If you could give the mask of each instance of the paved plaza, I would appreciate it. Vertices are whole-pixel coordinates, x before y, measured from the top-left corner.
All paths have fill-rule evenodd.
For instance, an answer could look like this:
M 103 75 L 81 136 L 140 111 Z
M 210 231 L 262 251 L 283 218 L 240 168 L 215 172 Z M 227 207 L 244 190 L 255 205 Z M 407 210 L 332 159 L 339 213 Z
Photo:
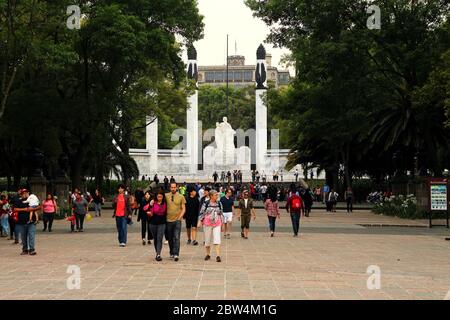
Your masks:
M 129 230 L 128 244 L 126 248 L 119 248 L 112 212 L 105 210 L 103 217 L 94 219 L 86 223 L 84 233 L 69 233 L 69 224 L 62 220 L 56 221 L 53 233 L 37 231 L 37 256 L 19 256 L 21 248 L 5 238 L 0 238 L 1 266 L 0 281 L 0 299 L 247 299 L 444 299 L 450 289 L 450 241 L 444 241 L 450 234 L 448 229 L 440 227 L 427 229 L 427 221 L 415 221 L 375 215 L 368 211 L 361 210 L 350 215 L 340 212 L 332 214 L 319 210 L 313 211 L 310 218 L 302 218 L 301 235 L 298 239 L 292 236 L 290 220 L 285 211 L 279 221 L 275 238 L 269 238 L 266 215 L 263 210 L 257 209 L 257 222 L 253 222 L 249 239 L 240 238 L 239 228 L 235 228 L 231 240 L 223 240 L 222 251 L 222 262 L 204 261 L 204 248 L 200 245 L 196 247 L 186 245 L 186 235 L 183 223 L 181 254 L 179 263 L 168 259 L 168 245 L 163 246 L 163 262 L 155 262 L 153 245 L 142 246 L 140 238 L 140 223 L 135 223 Z M 78 265 L 81 271 L 81 289 L 67 290 L 68 265 Z M 379 266 L 381 273 L 381 288 L 370 291 L 367 286 L 368 275 L 367 268 L 372 265 Z M 38 229 L 43 229 L 40 222 Z

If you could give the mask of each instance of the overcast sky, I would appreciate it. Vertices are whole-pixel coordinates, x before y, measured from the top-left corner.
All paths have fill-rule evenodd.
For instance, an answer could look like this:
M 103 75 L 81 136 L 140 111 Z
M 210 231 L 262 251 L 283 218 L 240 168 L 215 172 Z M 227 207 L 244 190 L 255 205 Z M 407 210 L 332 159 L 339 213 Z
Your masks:
M 226 64 L 226 35 L 229 34 L 229 55 L 235 55 L 235 42 L 237 45 L 237 54 L 245 56 L 246 60 L 246 64 L 254 65 L 256 61 L 256 52 L 257 48 L 266 38 L 269 32 L 269 29 L 264 22 L 259 19 L 252 16 L 252 11 L 245 5 L 243 0 L 198 0 L 200 13 L 204 16 L 204 39 L 194 43 L 198 53 L 198 62 L 200 66 L 211 65 L 222 65 Z M 267 52 L 272 54 L 272 66 L 279 66 L 279 62 L 282 54 L 287 53 L 288 49 L 273 48 L 272 45 L 264 43 Z M 184 59 L 187 59 L 185 52 Z

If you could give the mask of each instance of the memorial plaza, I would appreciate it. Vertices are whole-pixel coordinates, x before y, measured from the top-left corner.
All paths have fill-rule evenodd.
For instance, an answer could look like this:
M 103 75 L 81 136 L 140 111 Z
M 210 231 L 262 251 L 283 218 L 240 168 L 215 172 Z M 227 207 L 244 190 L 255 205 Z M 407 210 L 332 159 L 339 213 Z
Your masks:
M 327 213 L 321 209 L 313 210 L 310 217 L 302 217 L 300 235 L 297 239 L 292 236 L 291 223 L 287 213 L 283 212 L 277 226 L 275 237 L 269 237 L 266 212 L 258 208 L 256 221 L 252 221 L 249 240 L 241 239 L 237 220 L 230 240 L 222 238 L 222 262 L 218 263 L 214 260 L 204 261 L 203 233 L 199 233 L 199 246 L 187 245 L 184 224 L 181 237 L 180 261 L 169 260 L 168 245 L 164 245 L 161 262 L 155 262 L 153 245 L 142 245 L 140 237 L 140 222 L 130 226 L 127 247 L 122 248 L 117 245 L 117 233 L 111 210 L 105 210 L 103 215 L 86 223 L 84 233 L 71 233 L 67 220 L 56 220 L 52 233 L 37 231 L 36 256 L 20 256 L 20 245 L 14 245 L 4 238 L 0 239 L 1 262 L 0 287 L 0 299 L 57 299 L 217 299 L 221 300 L 262 299 L 444 299 L 450 289 L 450 257 L 449 242 L 444 240 L 449 234 L 448 229 L 441 227 L 428 228 L 428 221 L 403 219 L 372 214 L 369 210 L 356 210 L 350 215 L 341 210 L 336 213 Z M 367 273 L 370 266 L 380 267 L 379 289 L 368 289 L 368 280 L 372 273 Z M 67 289 L 72 275 L 69 266 L 80 267 L 80 289 Z M 436 219 L 435 224 L 444 223 Z

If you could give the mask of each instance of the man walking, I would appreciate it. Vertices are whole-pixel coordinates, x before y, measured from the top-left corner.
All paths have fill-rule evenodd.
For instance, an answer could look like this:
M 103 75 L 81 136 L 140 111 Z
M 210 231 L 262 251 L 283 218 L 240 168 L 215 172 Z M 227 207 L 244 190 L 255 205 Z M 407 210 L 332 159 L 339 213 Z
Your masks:
M 226 239 L 230 239 L 231 237 L 232 221 L 234 213 L 234 200 L 232 196 L 232 191 L 229 187 L 226 191 L 225 196 L 220 199 L 221 204 L 222 204 L 224 220 L 224 236 Z
M 239 200 L 238 220 L 241 220 L 241 235 L 244 239 L 248 239 L 249 228 L 250 222 L 252 215 L 254 220 L 256 219 L 256 215 L 252 200 L 249 196 L 248 190 L 243 191 L 243 199 Z
M 170 257 L 177 261 L 179 260 L 181 228 L 182 224 L 181 222 L 184 216 L 186 208 L 186 200 L 184 196 L 177 192 L 177 185 L 174 181 L 170 185 L 170 192 L 166 193 L 167 211 L 166 238 L 169 243 L 170 253 Z

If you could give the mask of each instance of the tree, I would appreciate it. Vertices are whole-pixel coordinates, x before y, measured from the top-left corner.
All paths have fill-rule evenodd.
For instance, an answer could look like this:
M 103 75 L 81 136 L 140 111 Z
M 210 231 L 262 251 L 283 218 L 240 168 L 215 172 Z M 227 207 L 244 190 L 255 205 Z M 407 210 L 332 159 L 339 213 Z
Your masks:
M 33 27 L 28 35 L 33 41 L 23 57 L 7 100 L 4 118 L 0 120 L 5 134 L 2 138 L 2 145 L 7 146 L 14 136 L 22 138 L 24 148 L 30 145 L 44 149 L 46 157 L 58 157 L 61 151 L 68 155 L 73 186 L 80 187 L 83 175 L 92 174 L 99 178 L 107 170 L 121 165 L 121 175 L 126 182 L 138 174 L 136 165 L 128 153 L 135 122 L 147 116 L 175 110 L 186 105 L 185 98 L 190 91 L 191 84 L 185 81 L 185 67 L 179 54 L 183 45 L 175 39 L 175 34 L 179 35 L 179 41 L 190 43 L 202 37 L 203 23 L 195 1 L 170 0 L 161 2 L 155 1 L 121 1 L 83 2 L 80 6 L 84 17 L 80 30 L 70 30 L 65 27 L 65 1 L 50 2 L 35 0 L 15 5 L 13 16 L 19 12 L 24 16 L 33 16 Z M 1 33 L 1 43 L 6 43 L 11 35 L 10 31 Z M 22 130 L 31 129 L 31 135 L 23 137 L 23 132 L 14 129 L 19 123 Z M 1 66 L 9 66 L 7 56 L 2 56 Z M 3 27 L 9 22 L 2 18 L 0 30 L 10 30 Z M 114 138 L 121 150 L 114 147 L 112 143 Z M 22 114 L 20 110 L 27 110 L 27 114 Z M 5 0 L 0 5 L 5 8 Z M 16 148 L 19 154 L 24 153 Z
M 371 30 L 367 28 L 366 1 L 327 0 L 323 1 L 293 0 L 282 1 L 276 0 L 263 1 L 249 0 L 245 3 L 253 10 L 255 15 L 272 27 L 268 40 L 276 45 L 290 48 L 296 69 L 296 77 L 291 87 L 281 95 L 271 93 L 273 110 L 279 110 L 279 116 L 288 114 L 294 120 L 284 117 L 289 123 L 290 141 L 292 148 L 289 165 L 312 163 L 326 170 L 328 180 L 337 183 L 339 167 L 344 167 L 345 184 L 350 185 L 353 171 L 385 176 L 393 173 L 392 154 L 401 149 L 405 160 L 400 169 L 411 169 L 415 157 L 420 157 L 419 162 L 425 167 L 436 168 L 436 158 L 427 156 L 448 145 L 449 136 L 438 119 L 442 116 L 442 101 L 416 101 L 416 95 L 427 82 L 442 53 L 449 48 L 448 25 L 444 20 L 449 11 L 448 1 L 430 1 L 425 4 L 401 0 L 387 0 L 377 2 L 382 11 L 381 30 Z M 431 143 L 427 143 L 433 134 L 439 136 Z

